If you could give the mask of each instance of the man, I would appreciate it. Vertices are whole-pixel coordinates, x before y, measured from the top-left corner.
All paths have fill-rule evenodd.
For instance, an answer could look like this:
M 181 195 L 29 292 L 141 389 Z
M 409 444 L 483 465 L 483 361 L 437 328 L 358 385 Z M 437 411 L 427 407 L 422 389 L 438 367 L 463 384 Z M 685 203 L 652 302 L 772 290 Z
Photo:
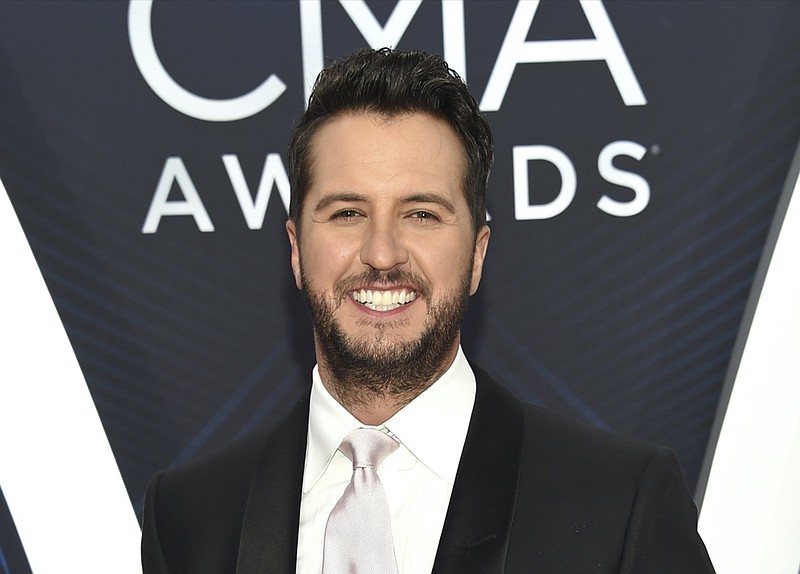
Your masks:
M 696 512 L 672 452 L 585 427 L 541 409 L 523 405 L 462 355 L 459 326 L 469 298 L 478 288 L 490 233 L 485 223 L 485 188 L 492 156 L 491 130 L 461 80 L 436 55 L 363 50 L 328 66 L 319 76 L 307 110 L 291 139 L 288 161 L 292 193 L 288 230 L 293 274 L 311 309 L 317 362 L 310 391 L 271 435 L 254 434 L 214 454 L 155 476 L 148 490 L 143 528 L 144 573 L 327 572 L 336 559 L 345 564 L 343 571 L 418 573 L 699 573 L 714 572 L 696 529 Z M 388 448 L 381 463 L 358 464 L 351 430 L 362 429 Z M 376 512 L 353 526 L 348 513 L 354 508 L 359 472 L 369 473 Z M 345 565 L 382 555 L 388 563 L 358 571 Z M 351 529 L 343 540 L 337 528 Z

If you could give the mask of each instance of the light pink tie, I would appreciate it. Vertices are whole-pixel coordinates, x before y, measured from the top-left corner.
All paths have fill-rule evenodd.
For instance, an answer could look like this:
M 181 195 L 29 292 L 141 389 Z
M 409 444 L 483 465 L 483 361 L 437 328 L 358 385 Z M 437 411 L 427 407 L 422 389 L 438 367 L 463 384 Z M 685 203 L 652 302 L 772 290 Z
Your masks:
M 376 471 L 381 462 L 399 446 L 396 440 L 377 429 L 360 428 L 348 433 L 339 448 L 353 463 L 353 474 L 350 482 L 329 516 L 325 534 L 323 561 L 323 574 L 397 574 L 397 568 L 394 554 L 389 511 L 383 487 Z

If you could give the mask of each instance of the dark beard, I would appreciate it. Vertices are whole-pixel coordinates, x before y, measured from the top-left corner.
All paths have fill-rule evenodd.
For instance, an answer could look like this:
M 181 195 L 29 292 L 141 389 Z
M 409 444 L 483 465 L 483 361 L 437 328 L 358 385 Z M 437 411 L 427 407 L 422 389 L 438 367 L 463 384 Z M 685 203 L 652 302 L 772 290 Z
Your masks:
M 468 304 L 472 265 L 470 264 L 456 291 L 447 294 L 441 301 L 430 301 L 430 286 L 422 278 L 401 270 L 394 270 L 387 273 L 372 270 L 360 276 L 348 278 L 335 284 L 335 303 L 326 300 L 302 273 L 303 291 L 311 313 L 318 347 L 320 365 L 330 373 L 337 399 L 344 405 L 363 405 L 375 398 L 389 399 L 402 407 L 420 394 L 449 367 L 448 360 L 459 335 L 460 325 Z M 353 340 L 345 334 L 335 320 L 334 313 L 355 286 L 367 284 L 393 285 L 407 281 L 416 286 L 428 305 L 425 328 L 420 337 L 412 341 L 388 343 L 386 334 L 392 329 L 393 324 L 376 324 L 375 340 Z

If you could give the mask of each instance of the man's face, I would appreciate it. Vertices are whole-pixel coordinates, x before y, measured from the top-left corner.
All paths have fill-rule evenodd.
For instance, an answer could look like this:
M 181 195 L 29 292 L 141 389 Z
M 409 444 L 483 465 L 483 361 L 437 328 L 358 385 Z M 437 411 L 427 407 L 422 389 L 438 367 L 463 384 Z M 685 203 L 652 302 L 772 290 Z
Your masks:
M 395 359 L 418 360 L 429 344 L 439 345 L 437 368 L 447 369 L 459 344 L 458 325 L 467 297 L 477 290 L 489 236 L 488 227 L 473 233 L 471 213 L 462 190 L 464 162 L 462 145 L 448 124 L 425 114 L 408 114 L 387 119 L 376 114 L 345 114 L 325 124 L 315 135 L 312 146 L 313 180 L 301 207 L 300 235 L 292 222 L 286 223 L 291 245 L 291 262 L 298 287 L 306 292 L 314 319 L 318 360 L 322 368 L 335 359 L 325 355 L 346 353 L 380 369 Z

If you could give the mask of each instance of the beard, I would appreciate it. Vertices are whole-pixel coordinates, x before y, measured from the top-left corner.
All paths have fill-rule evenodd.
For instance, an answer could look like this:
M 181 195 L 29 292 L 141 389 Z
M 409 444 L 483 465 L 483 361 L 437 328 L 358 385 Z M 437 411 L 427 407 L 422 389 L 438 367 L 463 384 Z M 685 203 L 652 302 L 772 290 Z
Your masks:
M 447 368 L 460 331 L 460 325 L 468 305 L 472 265 L 471 261 L 455 291 L 448 292 L 437 300 L 432 300 L 430 284 L 420 276 L 400 269 L 384 272 L 372 269 L 362 274 L 342 279 L 335 284 L 333 301 L 314 288 L 301 268 L 303 291 L 311 313 L 319 356 L 318 362 L 332 377 L 331 384 L 339 401 L 345 405 L 365 404 L 375 398 L 388 399 L 401 405 L 407 404 L 434 382 Z M 428 307 L 422 334 L 412 340 L 399 340 L 393 336 L 392 330 L 408 323 L 408 319 L 374 323 L 365 318 L 361 324 L 374 327 L 374 334 L 357 339 L 346 334 L 333 314 L 345 301 L 350 291 L 359 285 L 378 284 L 387 288 L 402 283 L 415 285 Z

